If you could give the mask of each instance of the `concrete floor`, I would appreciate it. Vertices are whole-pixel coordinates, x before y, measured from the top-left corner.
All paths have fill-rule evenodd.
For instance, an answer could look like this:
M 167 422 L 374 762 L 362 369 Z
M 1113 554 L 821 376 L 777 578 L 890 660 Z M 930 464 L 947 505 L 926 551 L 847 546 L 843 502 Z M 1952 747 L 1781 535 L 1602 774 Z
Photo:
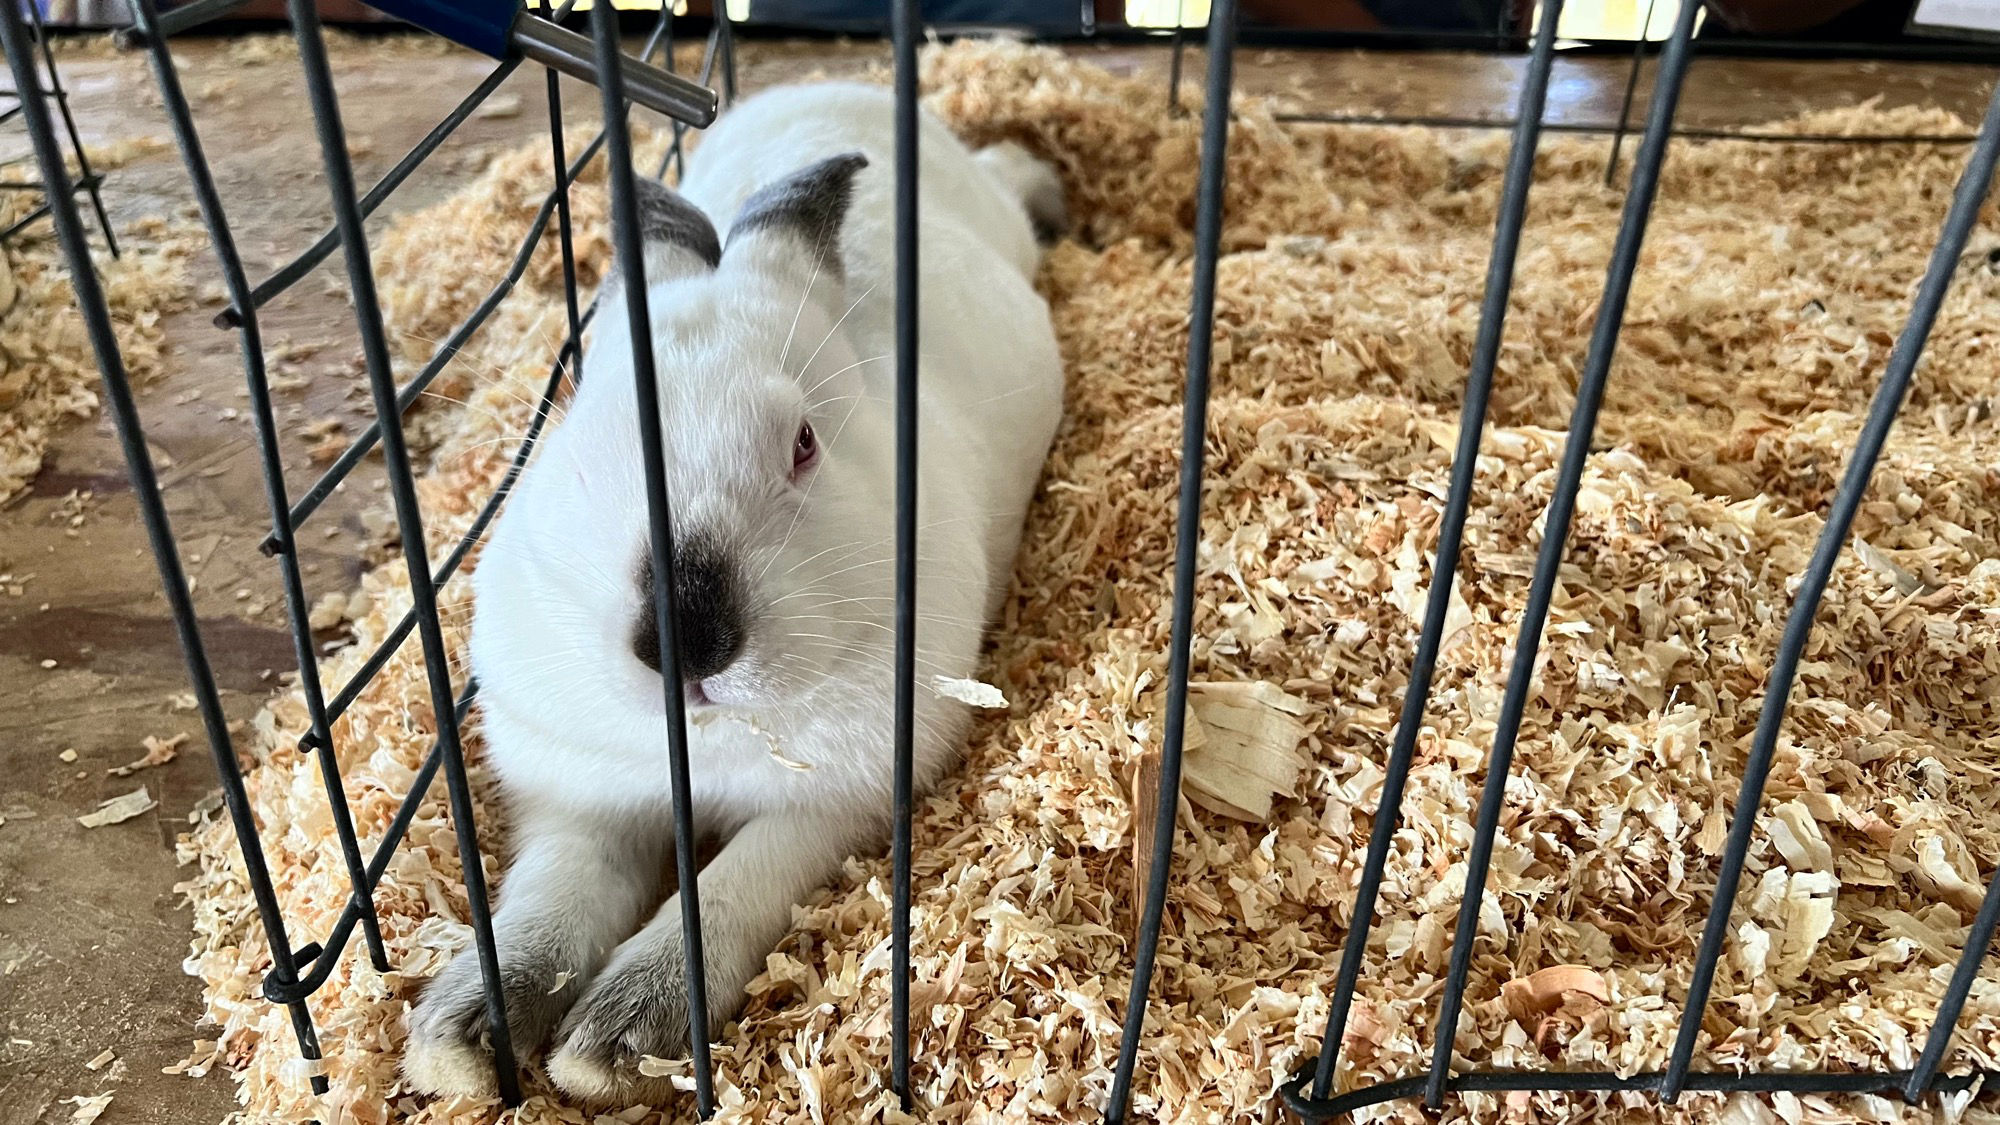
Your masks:
M 235 1107 L 229 1078 L 162 1076 L 200 1034 L 198 988 L 179 970 L 189 933 L 171 847 L 191 808 L 214 790 L 215 776 L 194 715 L 172 704 L 187 682 L 110 427 L 100 418 L 62 433 L 32 493 L 0 513 L 0 572 L 26 576 L 24 594 L 0 602 L 0 891 L 0 1124 L 69 1120 L 71 1096 L 115 1093 L 103 1124 L 217 1122 Z M 167 325 L 171 373 L 140 395 L 175 526 L 201 608 L 211 658 L 232 719 L 247 719 L 293 659 L 273 565 L 256 552 L 266 512 L 250 423 L 238 415 L 240 376 L 233 337 L 211 326 L 212 305 L 179 314 Z M 328 219 L 295 64 L 281 58 L 251 65 L 217 41 L 188 40 L 176 48 L 252 276 L 262 276 L 322 232 Z M 1246 51 L 1238 68 L 1242 88 L 1282 95 L 1304 110 L 1499 117 L 1510 111 L 1522 61 L 1468 56 Z M 1989 70 L 1954 66 L 1700 60 L 1680 115 L 1687 125 L 1726 127 L 1882 96 L 1887 104 L 1938 104 L 1972 116 L 1991 90 Z M 468 55 L 421 54 L 379 42 L 367 52 L 343 51 L 335 58 L 350 134 L 367 139 L 357 169 L 365 182 L 382 173 L 488 66 Z M 341 413 L 360 427 L 352 320 L 337 293 L 337 266 L 309 279 L 266 311 L 266 339 L 323 345 L 300 364 L 310 386 L 279 398 L 289 423 Z M 63 63 L 88 142 L 167 135 L 140 59 L 71 55 Z M 453 191 L 485 155 L 539 136 L 540 77 L 524 68 L 509 84 L 528 111 L 510 117 L 477 117 L 384 208 L 389 213 L 425 205 Z M 301 548 L 314 592 L 344 588 L 360 568 L 361 512 L 379 504 L 379 472 L 371 461 L 317 517 Z M 878 47 L 750 42 L 742 47 L 745 88 L 815 73 L 851 74 L 882 57 Z M 105 197 L 118 221 L 186 209 L 186 182 L 171 149 L 134 160 L 111 175 Z M 1572 123 L 1611 120 L 1624 87 L 1624 59 L 1565 59 L 1551 90 L 1551 118 Z M 89 831 L 72 818 L 141 781 L 161 803 L 153 814 Z M 126 780 L 104 771 L 139 756 L 144 736 L 195 735 L 175 761 Z M 1131 47 L 1081 50 L 1115 70 L 1165 75 L 1164 51 Z M 294 449 L 293 490 L 310 478 L 310 468 Z M 79 490 L 91 493 L 80 526 L 70 526 Z M 118 1060 L 93 1072 L 84 1064 L 110 1047 Z M 589 111 L 595 96 L 578 87 L 569 104 Z M 215 278 L 206 258 L 195 262 L 198 286 Z

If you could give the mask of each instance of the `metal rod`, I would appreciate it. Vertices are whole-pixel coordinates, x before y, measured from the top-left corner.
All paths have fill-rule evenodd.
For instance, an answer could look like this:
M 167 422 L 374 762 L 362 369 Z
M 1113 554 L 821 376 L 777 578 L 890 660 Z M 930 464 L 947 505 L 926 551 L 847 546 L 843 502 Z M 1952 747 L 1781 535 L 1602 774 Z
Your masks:
M 454 824 L 464 871 L 475 948 L 481 969 L 498 1092 L 507 1105 L 518 1104 L 520 1095 L 470 790 L 454 710 L 449 658 L 438 617 L 415 482 L 402 429 L 391 361 L 331 70 L 325 52 L 315 0 L 288 0 L 335 219 L 339 228 L 368 376 L 381 429 L 385 468 L 394 502 L 413 602 L 417 611 L 433 712 L 436 717 Z
M 674 53 L 676 45 L 673 27 L 674 5 L 670 3 L 662 3 L 659 29 L 664 35 L 664 46 L 661 63 L 662 67 L 670 73 L 678 73 Z M 676 180 L 683 162 L 683 141 L 685 126 L 679 122 L 672 122 L 672 142 L 667 152 L 663 153 L 659 164 L 653 174 L 655 181 L 664 181 L 667 168 L 671 162 L 676 168 Z M 707 68 L 704 64 L 698 84 L 707 86 Z
M 260 326 L 253 311 L 246 319 L 238 340 L 257 434 L 268 507 L 282 534 L 278 560 L 298 667 L 299 683 L 313 735 L 326 747 L 333 745 L 310 621 L 312 605 L 306 593 L 290 531 L 282 522 L 289 506 L 276 417 L 267 380 Z M 240 302 L 248 296 L 249 282 L 165 37 L 159 34 L 154 0 L 132 0 L 133 17 L 145 40 L 161 97 L 227 289 Z M 336 755 L 321 754 L 319 764 L 340 849 L 348 870 L 352 895 L 359 901 L 366 945 L 375 970 L 390 969 Z
M 1531 185 L 1562 0 L 1543 0 L 1537 36 L 1518 108 L 1518 120 L 1502 190 L 1482 304 L 1481 318 L 1463 403 L 1448 495 L 1441 523 L 1422 628 L 1385 772 L 1383 789 L 1375 816 L 1313 1082 L 1313 1099 L 1324 1099 L 1331 1089 L 1341 1045 L 1372 928 L 1378 894 L 1429 697 L 1456 575 L 1493 379 L 1503 337 L 1516 260 Z
M 248 4 L 251 0 L 190 0 L 190 2 L 176 7 L 157 17 L 150 28 L 133 27 L 120 29 L 113 33 L 114 44 L 122 49 L 134 49 L 146 45 L 148 36 L 164 39 L 175 36 L 202 24 L 225 17 Z
M 1454 1046 L 1493 849 L 1515 745 L 1535 674 L 1535 664 L 1597 419 L 1615 352 L 1625 308 L 1670 140 L 1670 128 L 1689 61 L 1693 29 L 1700 4 L 1684 4 L 1662 58 L 1613 252 L 1544 526 L 1544 532 L 1496 729 L 1470 851 L 1447 979 L 1444 986 L 1425 1098 L 1432 1110 L 1440 1107 L 1449 1082 Z
M 40 219 L 51 213 L 51 206 L 46 202 L 27 213 L 0 232 L 0 243 L 4 243 L 13 235 L 24 229 Z
M 723 86 L 722 97 L 724 106 L 733 105 L 737 98 L 737 78 L 733 24 L 727 8 L 728 0 L 714 0 L 717 13 L 715 28 L 722 68 Z
M 640 61 L 650 63 L 655 52 L 661 51 L 663 69 L 670 73 L 676 73 L 672 58 L 672 51 L 674 46 L 673 27 L 674 10 L 672 4 L 662 3 L 660 14 L 639 56 Z M 676 127 L 685 128 L 686 122 L 674 121 Z M 707 86 L 703 80 L 700 85 Z
M 1660 1088 L 1663 1099 L 1672 1102 L 1682 1090 L 1700 1030 L 1763 793 L 1797 671 L 1828 581 L 1847 544 L 1847 537 L 1887 437 L 1905 397 L 1923 349 L 1990 184 L 2000 149 L 2000 87 L 1995 89 L 1974 148 L 1963 173 L 1905 325 L 1895 345 L 1809 564 L 1803 575 L 1766 685 L 1766 693 L 1743 773 L 1711 905 L 1704 930 L 1674 1051 Z M 1957 1014 L 1955 1004 L 1948 1020 L 1942 1007 L 1925 1054 L 1941 1056 Z M 1977 956 L 1969 939 L 1966 954 L 1976 966 Z M 1966 973 L 1966 958 L 1961 959 L 1958 974 Z
M 1914 1103 L 1931 1082 L 1942 1062 L 1954 1034 L 1960 1013 L 1992 944 L 1996 928 L 2000 926 L 2000 870 L 1996 872 L 1989 885 L 1937 1014 L 1923 1052 L 1901 1091 L 1906 1101 Z
M 680 670 L 670 502 L 666 487 L 664 447 L 634 174 L 625 114 L 623 71 L 615 11 L 610 4 L 594 5 L 591 14 L 606 136 L 613 239 L 632 348 L 634 381 L 645 470 L 661 673 L 667 725 L 669 769 L 674 805 L 675 853 L 687 982 L 689 1034 L 697 1110 L 703 1120 L 713 1115 L 715 1104 L 708 1033 L 708 1014 L 683 686 Z
M 1624 90 L 1618 119 L 1604 177 L 1605 187 L 1612 186 L 1621 155 L 1623 141 L 1629 128 L 1631 112 L 1639 79 L 1642 71 L 1648 37 L 1653 19 L 1657 0 L 1648 0 L 1643 22 L 1635 41 L 1632 59 Z
M 559 76 L 554 70 L 545 70 L 545 77 L 549 127 L 559 243 L 564 283 L 565 309 L 569 331 L 567 349 L 581 349 L 583 318 L 579 306 L 569 189 L 571 182 L 566 170 L 566 152 Z M 549 402 L 546 397 L 535 421 L 537 426 L 546 415 Z M 578 382 L 576 371 L 579 365 L 571 362 L 572 382 Z M 531 427 L 530 442 L 534 432 Z
M 1675 128 L 1671 134 L 1675 139 L 1780 144 L 1882 145 L 1953 145 L 1974 143 L 1977 133 L 1949 134 L 1925 133 L 1852 135 L 1796 133 L 1760 133 L 1704 128 Z M 1282 123 L 1334 126 L 1343 125 L 1453 129 L 1511 130 L 1518 127 L 1518 120 L 1429 115 L 1390 115 L 1355 113 L 1294 113 L 1275 114 L 1273 119 Z M 1619 126 L 1614 122 L 1543 122 L 1543 132 L 1596 135 L 1615 133 Z
M 0 181 L 0 191 L 15 191 L 41 193 L 46 193 L 46 185 L 39 182 Z M 86 179 L 80 176 L 72 184 L 72 193 L 83 190 L 91 183 L 102 183 L 103 173 L 96 173 Z M 5 116 L 0 116 L 0 122 L 4 122 Z
M 919 280 L 918 210 L 919 188 L 917 42 L 920 32 L 917 0 L 895 0 L 892 12 L 894 70 L 895 376 L 896 525 L 892 862 L 892 1000 L 891 1085 L 906 1113 L 913 1108 L 910 1073 L 910 997 L 911 887 L 917 591 Z
M 1235 0 L 1214 0 L 1208 30 L 1208 64 L 1201 150 L 1183 424 L 1166 714 L 1157 807 L 1159 815 L 1152 840 L 1148 887 L 1140 923 L 1117 1066 L 1105 1111 L 1106 1125 L 1119 1125 L 1126 1117 L 1165 907 L 1178 812 L 1196 580 L 1217 267 L 1220 252 L 1236 21 Z
M 33 64 L 27 33 L 16 4 L 0 4 L 0 45 L 20 90 L 30 140 L 49 191 L 50 215 L 67 264 L 78 307 L 104 382 L 106 406 L 115 424 L 142 522 L 146 529 L 244 865 L 245 874 L 269 948 L 275 974 L 287 979 L 295 975 L 296 965 L 230 736 L 191 594 L 111 318 L 70 189 L 69 177 Z M 320 1051 L 311 1019 L 302 1001 L 288 1005 L 302 1057 L 318 1059 Z M 324 1076 L 312 1079 L 315 1093 L 328 1089 Z
M 1905 1084 L 1902 1093 L 1907 1101 L 1914 1102 L 1930 1084 L 1940 1065 L 1952 1039 L 1960 1013 L 1992 944 L 1996 929 L 2000 924 L 2000 870 L 1996 870 L 1987 890 L 1941 1003 L 1923 1052 Z
M 719 106 L 715 92 L 649 64 L 632 61 L 623 68 L 623 88 L 628 99 L 671 118 L 696 127 L 705 127 L 714 121 Z M 516 22 L 512 36 L 514 46 L 531 60 L 585 82 L 601 85 L 600 66 L 593 56 L 590 38 L 546 20 L 523 18 Z
M 664 179 L 668 167 L 672 165 L 677 179 L 683 174 L 685 161 L 684 142 L 687 127 L 676 121 L 673 125 L 673 139 L 669 151 L 664 154 L 654 174 L 654 179 Z M 705 41 L 696 81 L 706 86 L 710 81 L 718 54 L 718 33 L 712 31 Z
M 79 175 L 77 181 L 87 192 L 110 254 L 114 259 L 120 257 L 120 250 L 102 200 L 100 186 L 102 177 L 93 172 L 76 124 L 68 97 L 63 85 L 38 3 L 31 2 L 26 5 L 32 22 L 32 32 L 47 70 L 48 90 L 53 97 L 77 162 Z
M 1794 1071 L 1752 1072 L 1694 1072 L 1687 1075 L 1687 1089 L 1698 1092 L 1881 1095 L 1899 1095 L 1909 1071 L 1845 1072 Z M 1533 1070 L 1491 1070 L 1453 1076 L 1448 1087 L 1452 1093 L 1500 1092 L 1635 1093 L 1657 1089 L 1665 1072 L 1653 1071 L 1621 1075 L 1615 1073 Z M 1340 1120 L 1361 1109 L 1421 1094 L 1427 1078 L 1414 1076 L 1365 1087 L 1322 1101 L 1305 1096 L 1312 1076 L 1308 1070 L 1280 1090 L 1287 1109 L 1309 1123 Z M 1958 1092 L 1989 1087 L 2000 1078 L 2000 1070 L 1986 1070 L 1966 1075 L 1936 1077 L 1927 1088 L 1939 1092 Z

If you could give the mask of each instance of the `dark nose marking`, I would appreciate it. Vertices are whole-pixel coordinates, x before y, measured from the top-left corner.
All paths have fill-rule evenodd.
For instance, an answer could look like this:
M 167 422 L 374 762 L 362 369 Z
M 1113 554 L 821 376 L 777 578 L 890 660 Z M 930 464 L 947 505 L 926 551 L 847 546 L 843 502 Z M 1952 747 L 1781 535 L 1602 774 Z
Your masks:
M 673 590 L 680 672 L 684 681 L 699 681 L 722 672 L 742 653 L 745 637 L 742 603 L 733 565 L 726 554 L 710 539 L 693 537 L 674 547 Z M 631 641 L 634 655 L 657 673 L 661 666 L 661 646 L 658 626 L 653 562 L 650 553 L 642 558 L 638 578 L 643 601 Z

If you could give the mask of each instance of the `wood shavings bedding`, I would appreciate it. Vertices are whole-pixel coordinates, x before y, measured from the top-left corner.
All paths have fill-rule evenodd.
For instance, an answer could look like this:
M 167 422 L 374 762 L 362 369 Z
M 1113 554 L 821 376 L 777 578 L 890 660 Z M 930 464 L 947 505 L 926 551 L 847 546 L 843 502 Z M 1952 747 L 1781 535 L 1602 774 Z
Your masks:
M 1665 1061 L 1767 667 L 1828 496 L 1963 158 L 1955 150 L 1676 144 L 1590 469 L 1503 817 L 1457 1051 L 1471 1065 L 1643 1070 Z M 1188 1123 L 1274 1121 L 1273 1091 L 1315 1051 L 1424 599 L 1505 141 L 1423 131 L 1285 129 L 1249 101 L 1234 126 L 1193 669 L 1201 682 L 1273 685 L 1304 733 L 1254 724 L 1301 771 L 1259 822 L 1184 803 L 1135 1104 L 1138 1119 Z M 1137 907 L 1130 850 L 1162 724 L 1196 121 L 1163 118 L 1155 89 L 1020 46 L 961 44 L 926 56 L 931 105 L 974 141 L 1015 138 L 1060 163 L 1086 240 L 1056 248 L 1043 271 L 1070 370 L 1069 408 L 981 680 L 1012 705 L 979 721 L 960 774 L 921 805 L 915 829 L 915 1091 L 929 1121 L 1085 1120 L 1102 1101 L 1117 1047 Z M 2000 846 L 2000 567 L 1991 469 L 1995 276 L 1975 254 L 1961 271 L 1905 418 L 1828 593 L 1773 776 L 1707 1023 L 1702 1065 L 1849 1069 L 1911 1063 Z M 1601 142 L 1546 140 L 1457 599 L 1347 1043 L 1344 1086 L 1423 1070 L 1482 772 L 1575 378 L 1621 199 L 1600 186 Z M 268 963 L 226 822 L 209 822 L 185 840 L 197 929 L 191 958 L 251 1119 L 482 1124 L 502 1117 L 493 1103 L 423 1101 L 400 1090 L 395 1061 L 410 1000 L 468 934 L 456 849 L 441 793 L 426 801 L 376 896 L 395 969 L 378 975 L 350 952 L 314 999 L 332 1094 L 312 1098 L 284 1015 L 255 994 Z M 904 1122 L 887 1090 L 888 862 L 871 855 L 802 909 L 715 1052 L 723 1121 Z M 546 270 L 478 348 L 486 369 L 422 489 L 436 547 L 461 529 L 498 474 L 562 315 Z M 260 718 L 250 789 L 293 933 L 324 934 L 348 893 L 315 770 L 291 748 L 306 719 L 296 696 L 281 695 Z M 1550 1096 L 1469 1096 L 1449 1103 L 1447 1120 L 1893 1121 L 1934 1116 L 1881 1098 Z M 432 734 L 419 657 L 409 645 L 336 730 L 357 822 L 372 839 L 394 813 Z M 486 246 L 414 264 L 384 253 L 392 321 L 449 319 L 430 298 L 504 266 Z M 548 173 L 546 155 L 502 160 L 448 212 L 517 231 Z M 369 574 L 354 647 L 328 659 L 340 683 L 409 604 L 393 565 Z M 604 1116 L 562 1105 L 532 1072 L 517 1124 L 689 1121 L 691 1101 Z M 1974 987 L 1952 1066 L 2000 1060 L 2000 988 Z M 1862 108 L 1812 125 L 1887 132 L 1922 114 Z M 507 843 L 472 742 L 487 852 Z M 445 597 L 449 642 L 460 645 L 467 606 L 457 585 Z M 584 204 L 579 245 L 602 246 L 602 205 Z M 1362 1121 L 1421 1117 L 1402 1103 L 1360 1113 Z M 1972 245 L 2000 245 L 1990 210 Z
M 89 418 L 97 411 L 100 377 L 58 246 L 45 220 L 0 248 L 0 276 L 11 275 L 12 284 L 0 287 L 0 373 L 0 505 L 20 495 L 39 472 L 53 432 L 67 419 Z M 129 373 L 136 384 L 160 372 L 163 356 L 161 317 L 184 303 L 189 293 L 183 263 L 201 245 L 197 226 L 154 218 L 128 224 L 119 234 L 123 255 L 116 260 L 98 250 L 99 275 Z M 0 228 L 41 203 L 39 194 L 0 191 Z M 129 144 L 88 151 L 94 169 L 113 169 L 147 145 Z

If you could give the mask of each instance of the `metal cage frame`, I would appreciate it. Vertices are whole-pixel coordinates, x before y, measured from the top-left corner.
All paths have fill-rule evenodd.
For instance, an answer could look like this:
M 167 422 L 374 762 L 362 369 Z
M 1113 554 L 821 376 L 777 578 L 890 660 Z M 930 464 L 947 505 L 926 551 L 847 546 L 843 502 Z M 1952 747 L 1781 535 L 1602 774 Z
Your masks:
M 414 631 L 420 636 L 437 721 L 437 738 L 406 799 L 371 856 L 362 854 L 332 754 L 318 753 L 352 895 L 322 940 L 295 946 L 277 903 L 160 489 L 33 57 L 34 39 L 12 3 L 0 4 L 1 35 L 272 956 L 268 1000 L 289 1007 L 301 1055 L 320 1053 L 305 999 L 324 983 L 358 927 L 376 968 L 388 968 L 370 897 L 418 804 L 442 770 L 466 878 L 476 957 L 482 967 L 498 1088 L 505 1101 L 519 1100 L 459 729 L 477 685 L 453 682 L 436 610 L 436 587 L 450 581 L 517 481 L 564 378 L 574 374 L 583 330 L 598 310 L 578 301 L 568 194 L 574 177 L 603 148 L 617 267 L 635 345 L 647 337 L 627 100 L 646 90 L 674 119 L 674 143 L 655 174 L 680 158 L 680 135 L 713 117 L 716 96 L 704 88 L 716 61 L 732 96 L 736 72 L 730 23 L 718 19 L 699 85 L 653 68 L 649 60 L 663 43 L 671 67 L 672 13 L 664 9 L 639 60 L 623 56 L 608 3 L 592 9 L 588 57 L 571 37 L 565 72 L 595 75 L 607 127 L 566 162 L 560 92 L 553 69 L 546 78 L 554 180 L 508 271 L 407 384 L 395 384 L 377 300 L 364 221 L 523 61 L 500 29 L 503 62 L 366 194 L 357 192 L 313 0 L 289 0 L 336 226 L 264 282 L 252 285 L 232 235 L 168 46 L 169 34 L 235 8 L 240 0 L 200 0 L 165 20 L 144 0 L 125 40 L 147 51 L 232 303 L 217 324 L 237 331 L 267 485 L 272 529 L 262 549 L 277 560 L 309 718 L 307 754 L 332 747 L 332 724 Z M 1424 1073 L 1336 1093 L 1339 1055 L 1444 631 L 1499 352 L 1553 61 L 1560 0 L 1545 0 L 1513 129 L 1433 578 L 1317 1058 L 1282 1087 L 1280 1099 L 1307 1121 L 1331 1120 L 1382 1102 L 1420 1097 L 1433 1109 L 1450 1093 L 1476 1091 L 1654 1092 L 1669 1103 L 1686 1090 L 1897 1095 L 1965 1091 L 2000 1077 L 2000 1071 L 1940 1072 L 1955 1026 L 2000 921 L 2000 872 L 1990 882 L 1917 1065 L 1862 1073 L 1696 1071 L 1692 1065 L 1714 977 L 1801 654 L 1813 619 L 2000 160 L 2000 87 L 1970 143 L 1967 163 L 1809 565 L 1804 573 L 1767 684 L 1670 1064 L 1663 1072 L 1455 1070 L 1453 1050 L 1509 768 L 1627 300 L 1690 60 L 1697 5 L 1686 3 L 1662 51 L 1554 488 L 1485 775 L 1430 1065 Z M 520 278 L 553 218 L 561 249 L 569 326 L 524 439 L 464 538 L 436 565 L 429 559 L 401 417 Z M 892 34 L 896 112 L 896 661 L 891 1086 L 911 1108 L 909 972 L 916 528 L 916 0 L 894 0 Z M 1169 650 L 1167 719 L 1161 757 L 1159 808 L 1177 806 L 1194 623 L 1193 597 L 1236 24 L 1234 0 L 1215 0 L 1208 31 Z M 377 420 L 296 498 L 287 488 L 257 310 L 339 249 L 345 259 Z M 330 696 L 320 681 L 293 535 L 377 443 L 382 448 L 414 605 L 358 674 Z M 697 1112 L 714 1111 L 682 694 L 665 690 Z M 1176 817 L 1159 818 L 1105 1122 L 1126 1121 L 1177 833 Z M 635 390 L 647 463 L 663 685 L 676 684 L 670 498 L 665 493 L 650 347 L 635 346 Z M 505 21 L 558 26 L 569 10 L 521 15 L 501 0 Z M 428 0 L 384 0 L 381 6 L 406 11 L 440 7 Z

